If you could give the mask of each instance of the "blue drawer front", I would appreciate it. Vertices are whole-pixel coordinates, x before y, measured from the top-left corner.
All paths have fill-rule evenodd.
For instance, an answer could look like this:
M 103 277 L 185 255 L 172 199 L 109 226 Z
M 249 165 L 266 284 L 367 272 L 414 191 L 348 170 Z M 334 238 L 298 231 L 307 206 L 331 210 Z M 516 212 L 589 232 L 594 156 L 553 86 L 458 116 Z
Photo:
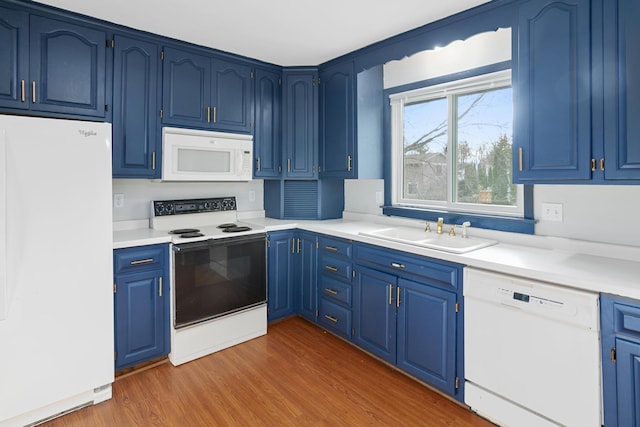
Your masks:
M 319 267 L 319 272 L 335 278 L 346 281 L 350 283 L 352 276 L 352 261 L 322 254 L 320 258 Z
M 350 340 L 351 332 L 351 311 L 348 309 L 328 301 L 323 298 L 320 298 L 319 305 L 319 311 L 318 322 L 328 330 L 333 332 Z
M 322 253 L 332 254 L 335 256 L 341 256 L 345 258 L 352 259 L 352 242 L 345 240 L 326 237 L 322 236 L 319 240 L 319 248 Z
M 424 278 L 426 283 L 450 289 L 457 289 L 459 276 L 461 275 L 462 267 L 444 262 L 437 262 L 425 257 L 412 255 L 398 251 L 366 245 L 360 245 L 358 244 L 354 246 L 354 257 L 356 263 L 383 270 L 401 276 L 405 276 L 417 278 Z
M 342 304 L 351 308 L 352 298 L 352 286 L 346 283 L 325 275 L 321 275 L 319 279 L 319 291 L 322 298 L 326 298 Z
M 144 246 L 120 249 L 114 250 L 114 270 L 115 274 L 130 271 L 136 271 L 144 269 L 158 268 L 162 266 L 164 255 L 167 249 L 167 245 L 154 245 L 150 246 Z

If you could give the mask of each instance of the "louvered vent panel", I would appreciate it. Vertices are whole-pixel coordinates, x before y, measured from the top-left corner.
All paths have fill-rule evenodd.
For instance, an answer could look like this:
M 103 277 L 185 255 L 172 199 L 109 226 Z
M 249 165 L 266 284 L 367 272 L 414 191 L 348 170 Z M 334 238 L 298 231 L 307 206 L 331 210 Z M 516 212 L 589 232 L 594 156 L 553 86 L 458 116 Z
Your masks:
M 284 219 L 317 219 L 318 215 L 318 181 L 285 181 L 284 186 Z

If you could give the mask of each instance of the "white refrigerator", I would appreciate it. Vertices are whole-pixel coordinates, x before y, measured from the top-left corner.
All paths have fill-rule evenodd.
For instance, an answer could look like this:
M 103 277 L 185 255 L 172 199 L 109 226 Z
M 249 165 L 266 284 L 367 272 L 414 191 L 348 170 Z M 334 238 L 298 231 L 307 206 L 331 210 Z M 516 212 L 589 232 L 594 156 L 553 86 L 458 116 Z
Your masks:
M 0 427 L 22 425 L 40 421 L 79 407 L 109 399 L 114 375 L 111 173 L 111 125 L 106 123 L 0 115 Z

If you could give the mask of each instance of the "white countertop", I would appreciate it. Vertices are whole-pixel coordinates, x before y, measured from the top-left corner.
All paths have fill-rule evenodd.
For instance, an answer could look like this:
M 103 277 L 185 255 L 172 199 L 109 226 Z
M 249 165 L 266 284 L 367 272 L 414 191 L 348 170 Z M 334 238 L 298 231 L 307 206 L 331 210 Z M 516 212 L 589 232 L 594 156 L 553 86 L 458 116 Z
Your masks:
M 485 269 L 594 292 L 601 292 L 640 299 L 640 247 L 631 247 L 535 236 L 528 236 L 471 229 L 469 234 L 501 241 L 497 245 L 481 249 L 465 254 L 456 254 L 364 236 L 358 233 L 384 228 L 394 224 L 416 227 L 416 232 L 422 232 L 420 221 L 390 219 L 385 217 L 351 214 L 342 219 L 318 221 L 282 220 L 267 218 L 242 218 L 243 222 L 254 224 L 268 232 L 295 228 L 334 236 L 457 263 L 476 268 Z M 146 228 L 138 229 L 123 229 L 114 228 L 114 248 L 119 248 L 169 242 L 170 238 L 167 234 Z

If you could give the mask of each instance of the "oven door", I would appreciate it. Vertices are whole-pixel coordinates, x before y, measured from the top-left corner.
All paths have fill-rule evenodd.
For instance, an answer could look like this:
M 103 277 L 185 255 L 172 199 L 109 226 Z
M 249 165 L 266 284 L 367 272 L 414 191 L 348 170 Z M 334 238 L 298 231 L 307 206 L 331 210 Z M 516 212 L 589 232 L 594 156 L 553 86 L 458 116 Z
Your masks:
M 266 235 L 261 233 L 250 235 L 210 240 L 202 242 L 187 243 L 176 245 L 174 255 L 174 299 L 175 306 L 174 325 L 176 329 L 266 303 Z

